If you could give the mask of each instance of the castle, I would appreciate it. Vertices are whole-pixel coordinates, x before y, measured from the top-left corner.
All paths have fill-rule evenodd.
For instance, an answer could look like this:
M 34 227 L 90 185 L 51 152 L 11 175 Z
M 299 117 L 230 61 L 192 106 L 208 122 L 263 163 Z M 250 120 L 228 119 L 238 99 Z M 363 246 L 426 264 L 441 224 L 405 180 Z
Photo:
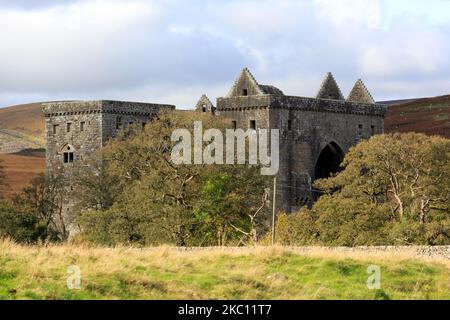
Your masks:
M 273 86 L 259 84 L 248 69 L 244 68 L 236 80 L 227 96 L 218 98 L 216 106 L 203 94 L 196 106 L 197 112 L 210 112 L 219 117 L 226 117 L 230 122 L 230 128 L 255 129 L 280 129 L 280 164 L 277 179 L 277 202 L 279 210 L 291 212 L 313 201 L 316 195 L 311 183 L 316 179 L 326 177 L 339 170 L 339 166 L 346 152 L 359 141 L 383 132 L 386 107 L 376 103 L 362 81 L 358 79 L 346 100 L 331 73 L 327 74 L 316 96 L 312 98 L 283 95 L 281 90 Z M 47 139 L 46 160 L 47 173 L 62 173 L 65 177 L 70 191 L 71 185 L 71 177 L 77 165 L 95 154 L 110 138 L 114 138 L 119 130 L 130 125 L 143 126 L 162 110 L 172 110 L 176 107 L 172 105 L 110 101 L 64 102 L 46 103 L 43 107 Z M 63 210 L 69 212 L 72 204 L 68 198 Z

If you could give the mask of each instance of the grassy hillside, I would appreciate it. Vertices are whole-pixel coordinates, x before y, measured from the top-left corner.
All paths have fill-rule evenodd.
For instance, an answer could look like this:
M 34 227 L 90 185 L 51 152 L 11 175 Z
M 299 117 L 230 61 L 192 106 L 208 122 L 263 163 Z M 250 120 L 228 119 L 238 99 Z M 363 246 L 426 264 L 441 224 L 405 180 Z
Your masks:
M 45 157 L 42 153 L 33 153 L 29 155 L 23 154 L 0 154 L 0 161 L 4 168 L 7 178 L 8 188 L 6 192 L 6 196 L 11 196 L 16 193 L 18 193 L 25 187 L 29 185 L 31 179 L 40 173 L 43 173 L 45 169 Z
M 30 104 L 19 105 L 3 108 L 0 109 L 0 128 L 7 129 L 24 133 L 30 135 L 40 137 L 42 140 L 44 137 L 44 119 L 42 111 L 42 103 L 32 103 Z
M 321 251 L 297 254 L 281 248 L 215 249 L 204 251 L 180 251 L 174 248 L 135 249 L 129 248 L 90 248 L 75 246 L 24 247 L 5 242 L 0 242 L 0 299 L 7 299 L 450 299 L 450 264 L 446 261 L 425 261 L 417 258 L 388 254 L 382 256 L 378 255 L 325 254 Z M 381 289 L 369 290 L 366 285 L 368 277 L 367 267 L 374 264 L 381 268 Z M 77 265 L 81 273 L 81 284 L 79 290 L 69 290 L 66 285 L 68 276 L 67 267 Z
M 448 137 L 450 138 L 450 95 L 442 96 L 430 98 L 419 99 L 389 106 L 385 121 L 385 131 L 389 133 L 394 132 L 408 132 L 413 131 L 428 134 L 436 134 Z
M 43 114 L 41 108 L 42 107 L 41 103 L 31 103 L 33 104 L 18 105 L 5 108 L 0 108 L 0 153 L 11 153 L 19 151 L 23 149 L 36 148 L 40 148 L 45 146 L 44 127 L 45 124 Z

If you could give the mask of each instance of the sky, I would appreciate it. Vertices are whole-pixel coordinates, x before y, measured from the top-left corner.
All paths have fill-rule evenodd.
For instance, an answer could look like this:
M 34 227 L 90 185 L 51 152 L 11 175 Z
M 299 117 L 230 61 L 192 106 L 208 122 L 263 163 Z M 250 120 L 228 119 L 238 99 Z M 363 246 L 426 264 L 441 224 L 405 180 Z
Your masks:
M 450 94 L 450 1 L 441 0 L 177 0 L 0 0 L 0 107 L 16 104 L 42 101 L 111 99 L 175 104 L 181 108 L 192 108 L 203 92 L 214 102 L 217 96 L 225 96 L 243 67 L 248 67 L 259 83 L 275 85 L 288 95 L 315 96 L 327 71 L 332 72 L 346 97 L 358 78 L 362 78 L 376 100 L 385 100 Z

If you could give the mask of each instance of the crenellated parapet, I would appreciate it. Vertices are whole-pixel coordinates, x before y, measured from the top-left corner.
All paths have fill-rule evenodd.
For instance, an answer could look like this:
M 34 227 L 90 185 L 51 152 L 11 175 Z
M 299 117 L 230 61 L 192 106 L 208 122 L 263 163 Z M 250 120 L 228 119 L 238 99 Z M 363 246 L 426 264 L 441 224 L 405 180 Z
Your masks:
M 374 104 L 354 102 L 342 100 L 334 100 L 292 96 L 253 96 L 249 97 L 218 98 L 217 112 L 253 110 L 260 109 L 280 109 L 318 112 L 352 114 L 364 115 L 371 116 L 384 117 L 387 111 L 386 106 L 379 104 Z
M 151 116 L 163 109 L 171 110 L 176 109 L 174 105 L 148 103 L 102 100 L 98 100 L 94 101 L 71 101 L 51 102 L 43 104 L 43 112 L 45 117 L 69 116 L 78 115 L 101 114 L 117 114 L 141 116 Z

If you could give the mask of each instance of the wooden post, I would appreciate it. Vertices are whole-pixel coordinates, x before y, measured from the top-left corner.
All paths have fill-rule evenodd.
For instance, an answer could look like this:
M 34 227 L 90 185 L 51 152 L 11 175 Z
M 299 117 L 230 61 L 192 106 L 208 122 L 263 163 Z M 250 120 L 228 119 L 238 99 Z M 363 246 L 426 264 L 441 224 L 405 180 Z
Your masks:
M 274 245 L 275 241 L 275 225 L 276 207 L 276 187 L 277 179 L 275 175 L 274 179 L 273 196 L 273 204 L 272 221 L 272 246 Z

